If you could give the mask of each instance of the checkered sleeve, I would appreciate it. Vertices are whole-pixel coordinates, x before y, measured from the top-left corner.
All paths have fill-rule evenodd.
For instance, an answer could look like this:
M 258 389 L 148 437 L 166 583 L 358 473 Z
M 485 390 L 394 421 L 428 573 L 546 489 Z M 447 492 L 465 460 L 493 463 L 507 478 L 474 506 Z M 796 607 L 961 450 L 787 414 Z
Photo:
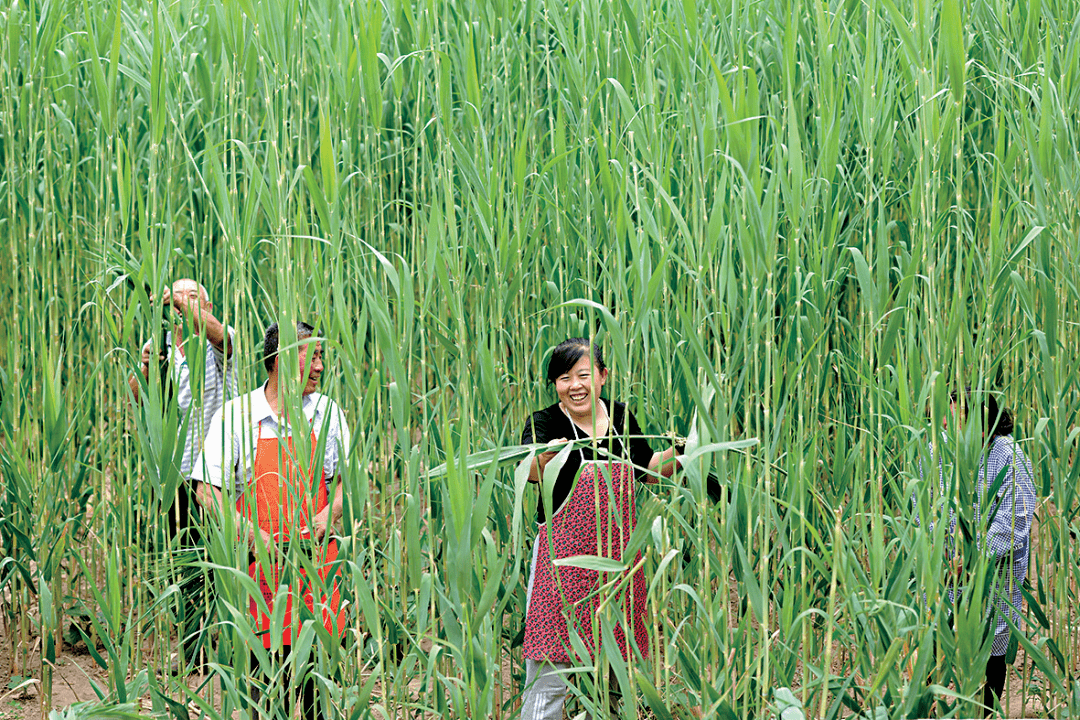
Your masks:
M 987 531 L 985 549 L 993 557 L 998 560 L 1027 551 L 1031 525 L 1035 507 L 1035 496 L 1029 463 L 1020 448 L 1009 437 L 998 437 L 995 441 L 989 454 L 983 486 L 988 490 L 1001 480 L 996 500 L 990 506 L 991 517 Z
M 981 548 L 994 560 L 997 570 L 993 589 L 994 603 L 997 613 L 994 639 L 991 654 L 997 656 L 1007 653 L 1010 633 L 1008 618 L 1018 624 L 1021 618 L 1018 612 L 1023 601 L 1021 588 L 1026 577 L 1030 553 L 1030 533 L 1036 502 L 1031 468 L 1026 458 L 1011 436 L 1001 436 L 994 439 L 979 479 L 979 492 L 990 492 L 1000 478 L 1000 485 L 993 501 L 988 503 L 989 522 Z

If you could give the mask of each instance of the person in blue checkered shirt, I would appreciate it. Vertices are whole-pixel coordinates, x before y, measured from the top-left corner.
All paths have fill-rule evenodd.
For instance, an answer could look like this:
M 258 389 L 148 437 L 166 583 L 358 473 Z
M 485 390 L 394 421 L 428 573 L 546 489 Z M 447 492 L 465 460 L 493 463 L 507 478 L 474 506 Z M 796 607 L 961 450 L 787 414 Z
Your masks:
M 974 505 L 975 527 L 985 527 L 985 533 L 977 538 L 978 548 L 988 553 L 997 569 L 994 591 L 995 597 L 995 634 L 987 669 L 987 679 L 983 700 L 985 705 L 992 708 L 1003 692 L 1007 669 L 1006 656 L 1010 638 L 1008 617 L 1018 624 L 1022 596 L 1021 587 L 1027 574 L 1030 552 L 1030 532 L 1036 504 L 1036 496 L 1030 462 L 1012 436 L 1013 420 L 1007 409 L 1000 408 L 994 395 L 989 392 L 974 394 L 969 389 L 965 398 L 969 404 L 981 394 L 985 449 L 980 459 L 976 489 L 978 499 Z M 996 498 L 983 498 L 999 482 Z M 941 490 L 945 493 L 945 470 L 941 467 Z M 955 534 L 956 518 L 952 515 L 949 533 Z M 952 407 L 955 418 L 957 397 L 954 392 Z

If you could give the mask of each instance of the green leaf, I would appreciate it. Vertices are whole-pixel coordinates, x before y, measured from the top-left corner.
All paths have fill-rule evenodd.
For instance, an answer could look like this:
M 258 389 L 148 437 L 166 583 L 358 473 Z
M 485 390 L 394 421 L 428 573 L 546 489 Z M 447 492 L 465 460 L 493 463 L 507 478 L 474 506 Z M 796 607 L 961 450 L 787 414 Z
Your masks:
M 691 462 L 704 455 L 714 453 L 745 449 L 756 445 L 760 442 L 758 438 L 749 438 L 740 440 L 711 443 L 698 447 L 684 456 L 684 462 Z
M 602 556 L 584 555 L 577 555 L 568 557 L 552 559 L 552 563 L 556 566 L 562 567 L 565 566 L 574 567 L 601 572 L 625 572 L 627 569 L 627 564 L 618 560 Z
M 965 80 L 966 52 L 963 39 L 963 25 L 961 14 L 960 0 L 943 0 L 942 5 L 939 43 L 945 58 L 953 99 L 958 104 L 963 102 Z

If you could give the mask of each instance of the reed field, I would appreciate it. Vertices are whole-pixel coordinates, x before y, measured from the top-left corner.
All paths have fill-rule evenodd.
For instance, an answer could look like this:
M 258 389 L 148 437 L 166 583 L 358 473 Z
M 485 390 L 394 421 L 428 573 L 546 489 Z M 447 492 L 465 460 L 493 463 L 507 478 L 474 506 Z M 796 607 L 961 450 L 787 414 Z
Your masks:
M 995 391 L 1016 414 L 1016 439 L 1032 462 L 1039 503 L 1022 629 L 1006 695 L 1011 717 L 1080 715 L 1080 466 L 1075 455 L 1080 423 L 1080 4 L 1074 0 L 680 0 L 419 0 L 150 0 L 6 0 L 0 8 L 0 540 L 0 712 L 6 717 L 290 718 L 298 678 L 283 672 L 250 713 L 250 652 L 261 645 L 250 624 L 244 555 L 225 527 L 208 524 L 198 544 L 169 541 L 185 420 L 161 388 L 155 367 L 137 405 L 128 387 L 145 340 L 162 343 L 161 309 L 147 297 L 182 276 L 207 286 L 217 317 L 237 330 L 234 358 L 242 393 L 262 383 L 261 337 L 271 321 L 316 323 L 327 353 L 321 391 L 340 403 L 351 427 L 342 538 L 350 633 L 340 648 L 304 624 L 291 662 L 309 661 L 330 718 L 516 718 L 523 678 L 521 640 L 538 489 L 526 483 L 518 445 L 525 418 L 556 399 L 544 376 L 551 349 L 567 336 L 596 336 L 605 349 L 609 397 L 626 401 L 659 450 L 688 435 L 690 458 L 675 479 L 641 488 L 632 547 L 644 553 L 652 639 L 647 657 L 602 656 L 577 676 L 569 717 L 605 710 L 609 689 L 621 690 L 616 716 L 648 718 L 972 717 L 993 635 L 983 633 L 988 563 L 970 532 L 979 433 L 948 434 L 952 503 L 962 522 L 957 541 L 971 581 L 949 602 L 948 522 L 917 524 L 916 511 L 933 514 L 936 478 L 920 473 L 957 388 Z M 96 698 L 56 709 L 57 662 L 81 653 L 97 668 Z M 718 502 L 705 493 L 710 473 L 726 491 Z

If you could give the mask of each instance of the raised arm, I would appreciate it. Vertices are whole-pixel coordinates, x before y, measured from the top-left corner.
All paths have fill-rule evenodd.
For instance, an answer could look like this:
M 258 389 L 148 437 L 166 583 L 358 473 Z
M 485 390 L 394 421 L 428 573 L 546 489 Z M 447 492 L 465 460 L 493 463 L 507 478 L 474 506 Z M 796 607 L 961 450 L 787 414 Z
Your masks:
M 216 317 L 213 313 L 213 306 L 199 288 L 172 292 L 166 291 L 165 301 L 171 301 L 174 306 L 191 324 L 193 331 L 198 334 L 202 334 L 204 330 L 208 341 L 226 356 L 232 358 L 232 339 L 226 328 Z
M 215 317 L 210 309 L 192 305 L 188 316 L 194 331 L 201 334 L 205 327 L 206 336 L 211 344 L 228 358 L 232 358 L 232 339 L 222 323 Z

